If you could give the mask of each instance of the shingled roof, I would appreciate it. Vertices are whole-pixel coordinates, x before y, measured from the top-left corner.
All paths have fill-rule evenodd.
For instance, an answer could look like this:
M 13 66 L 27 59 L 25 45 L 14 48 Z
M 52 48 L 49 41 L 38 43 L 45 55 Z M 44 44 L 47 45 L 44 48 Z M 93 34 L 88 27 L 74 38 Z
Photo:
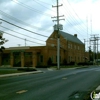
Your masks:
M 65 32 L 61 31 L 59 31 L 59 34 L 63 36 L 66 40 L 80 44 L 83 44 L 83 42 L 81 41 L 76 37 L 75 36 Z

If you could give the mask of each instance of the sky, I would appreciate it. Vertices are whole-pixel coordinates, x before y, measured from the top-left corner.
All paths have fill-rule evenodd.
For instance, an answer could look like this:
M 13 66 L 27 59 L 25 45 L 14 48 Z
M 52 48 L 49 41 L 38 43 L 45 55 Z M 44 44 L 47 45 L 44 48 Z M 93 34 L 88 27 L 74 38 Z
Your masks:
M 52 20 L 56 20 L 56 18 L 50 18 L 57 15 L 56 8 L 57 0 L 0 0 L 0 23 L 0 31 L 3 31 L 3 37 L 10 41 L 7 41 L 3 46 L 7 47 L 6 48 L 10 47 L 27 46 L 36 46 L 40 45 L 41 46 L 46 45 L 46 41 L 48 37 L 52 34 L 53 30 L 54 30 L 53 27 L 57 22 Z M 100 0 L 58 0 L 60 6 L 61 4 L 63 5 L 59 7 L 59 16 L 65 15 L 64 16 L 59 18 L 63 19 L 65 20 L 60 20 L 59 23 L 63 25 L 63 31 L 72 35 L 77 34 L 78 37 L 83 43 L 85 38 L 86 49 L 88 50 L 89 44 L 89 39 L 95 35 L 97 37 L 99 37 L 100 27 L 100 16 L 99 12 L 100 6 L 99 7 L 100 1 Z M 20 28 L 24 28 L 24 30 L 22 29 Z

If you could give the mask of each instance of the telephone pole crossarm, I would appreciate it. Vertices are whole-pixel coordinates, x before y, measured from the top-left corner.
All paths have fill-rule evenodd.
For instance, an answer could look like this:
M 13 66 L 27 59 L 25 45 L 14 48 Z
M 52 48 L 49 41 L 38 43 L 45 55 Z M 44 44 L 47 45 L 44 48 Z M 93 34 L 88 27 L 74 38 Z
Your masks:
M 59 32 L 60 28 L 59 21 L 61 20 L 65 20 L 63 19 L 59 19 L 65 15 L 59 16 L 59 7 L 63 5 L 61 4 L 60 6 L 58 0 L 57 1 L 57 6 L 53 6 L 51 7 L 56 7 L 57 9 L 57 16 L 51 17 L 52 18 L 56 18 L 56 20 L 52 20 L 57 22 L 57 68 L 59 71 L 60 67 L 60 36 Z

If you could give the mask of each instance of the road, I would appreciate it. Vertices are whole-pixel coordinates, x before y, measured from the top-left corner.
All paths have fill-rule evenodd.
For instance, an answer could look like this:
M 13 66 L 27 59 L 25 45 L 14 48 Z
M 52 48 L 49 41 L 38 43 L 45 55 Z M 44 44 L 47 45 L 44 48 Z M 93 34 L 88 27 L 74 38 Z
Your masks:
M 19 76 L 8 77 L 4 78 L 0 78 L 0 100 L 82 100 L 82 99 L 87 91 L 91 91 L 92 90 L 97 86 L 100 84 L 100 67 L 91 67 L 91 68 L 73 69 L 52 70 L 46 71 L 45 69 L 44 73 L 34 74 Z

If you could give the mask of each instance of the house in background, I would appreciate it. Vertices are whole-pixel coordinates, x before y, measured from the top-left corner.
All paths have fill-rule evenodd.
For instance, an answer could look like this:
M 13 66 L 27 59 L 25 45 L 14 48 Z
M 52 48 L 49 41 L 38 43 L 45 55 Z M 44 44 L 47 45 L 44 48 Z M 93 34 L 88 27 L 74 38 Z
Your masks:
M 32 67 L 43 66 L 47 66 L 49 63 L 48 62 L 50 58 L 52 62 L 52 64 L 57 64 L 57 32 L 55 29 L 52 34 L 50 36 L 46 41 L 46 46 L 39 46 L 23 47 L 12 47 L 5 49 L 3 54 L 1 54 L 0 59 L 0 65 L 11 65 L 13 68 L 13 66 L 20 67 L 20 66 L 23 67 Z M 72 62 L 78 63 L 80 62 L 84 62 L 85 60 L 84 61 L 85 55 L 85 47 L 84 43 L 83 43 L 78 39 L 77 34 L 72 35 L 64 32 L 63 31 L 59 31 L 60 37 L 60 64 L 64 64 L 66 62 L 68 64 Z

